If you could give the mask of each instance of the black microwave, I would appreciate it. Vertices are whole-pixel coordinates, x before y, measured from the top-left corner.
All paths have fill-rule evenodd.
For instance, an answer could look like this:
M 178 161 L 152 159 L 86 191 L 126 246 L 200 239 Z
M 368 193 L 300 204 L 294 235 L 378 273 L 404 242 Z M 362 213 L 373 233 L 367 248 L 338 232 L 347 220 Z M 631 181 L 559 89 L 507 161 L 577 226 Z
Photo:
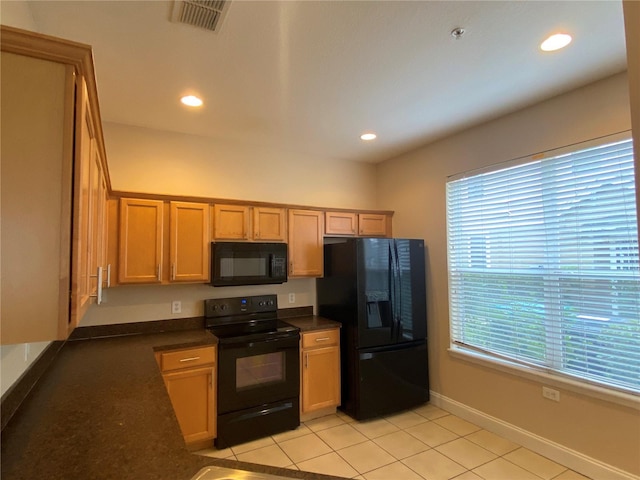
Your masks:
M 247 242 L 211 242 L 211 285 L 218 286 L 253 285 L 266 284 L 279 284 L 287 281 L 287 244 L 283 243 Z

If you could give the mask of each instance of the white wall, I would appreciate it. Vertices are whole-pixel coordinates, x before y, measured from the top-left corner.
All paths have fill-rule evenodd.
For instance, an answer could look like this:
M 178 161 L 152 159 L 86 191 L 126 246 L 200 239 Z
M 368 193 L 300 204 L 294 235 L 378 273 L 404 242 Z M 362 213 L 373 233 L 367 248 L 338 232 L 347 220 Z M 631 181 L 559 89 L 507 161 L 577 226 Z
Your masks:
M 33 31 L 38 31 L 38 30 L 28 4 L 26 0 L 4 0 L 0 2 L 0 23 L 2 24 Z
M 445 188 L 447 177 L 454 174 L 629 129 L 630 125 L 628 86 L 626 74 L 620 74 L 504 117 L 467 130 L 381 164 L 378 173 L 379 206 L 394 211 L 394 235 L 425 238 L 428 251 L 428 326 L 431 388 L 441 395 L 628 472 L 640 474 L 638 455 L 640 448 L 640 417 L 637 410 L 582 394 L 561 389 L 562 400 L 558 403 L 545 400 L 541 394 L 541 383 L 495 370 L 453 357 L 448 351 L 450 341 L 449 330 Z
M 7 390 L 14 384 L 27 369 L 40 355 L 51 342 L 39 342 L 36 343 L 0 346 L 0 381 L 1 395 L 4 395 Z
M 277 294 L 279 308 L 287 308 L 305 306 L 313 306 L 315 312 L 315 279 L 292 279 L 284 284 L 236 287 L 212 287 L 204 284 L 194 285 L 171 285 L 159 286 L 149 285 L 121 286 L 105 290 L 105 303 L 99 306 L 92 305 L 83 319 L 80 326 L 102 325 L 203 316 L 205 299 L 253 295 Z M 171 314 L 171 302 L 179 299 L 183 311 L 179 314 Z M 295 301 L 289 304 L 289 293 L 294 293 Z
M 183 195 L 328 207 L 373 209 L 376 205 L 376 170 L 374 165 L 363 163 L 303 156 L 289 152 L 275 152 L 249 145 L 229 142 L 198 136 L 154 130 L 105 122 L 104 131 L 111 182 L 114 190 L 162 194 Z

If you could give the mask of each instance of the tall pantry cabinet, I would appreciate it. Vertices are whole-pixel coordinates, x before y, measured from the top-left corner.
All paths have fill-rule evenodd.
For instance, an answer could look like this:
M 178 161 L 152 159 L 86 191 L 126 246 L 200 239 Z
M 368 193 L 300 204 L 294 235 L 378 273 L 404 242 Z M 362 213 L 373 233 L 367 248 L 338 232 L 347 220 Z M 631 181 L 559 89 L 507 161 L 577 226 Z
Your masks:
M 98 280 L 98 268 L 105 269 L 106 255 L 105 231 L 107 193 L 110 187 L 101 128 L 91 50 L 89 46 L 8 27 L 2 26 L 0 31 L 1 63 L 1 120 L 0 251 L 2 260 L 0 281 L 2 345 L 66 339 L 103 286 Z

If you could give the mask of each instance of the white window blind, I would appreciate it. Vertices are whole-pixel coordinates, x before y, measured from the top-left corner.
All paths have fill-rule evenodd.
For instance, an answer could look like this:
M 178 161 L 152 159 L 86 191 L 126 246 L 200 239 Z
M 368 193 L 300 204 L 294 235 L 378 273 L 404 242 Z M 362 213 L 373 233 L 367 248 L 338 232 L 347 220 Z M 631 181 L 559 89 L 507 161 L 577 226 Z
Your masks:
M 451 337 L 454 345 L 523 364 L 531 367 L 632 393 L 640 393 L 640 275 L 632 140 L 624 139 L 555 156 L 450 180 L 447 185 L 447 218 Z

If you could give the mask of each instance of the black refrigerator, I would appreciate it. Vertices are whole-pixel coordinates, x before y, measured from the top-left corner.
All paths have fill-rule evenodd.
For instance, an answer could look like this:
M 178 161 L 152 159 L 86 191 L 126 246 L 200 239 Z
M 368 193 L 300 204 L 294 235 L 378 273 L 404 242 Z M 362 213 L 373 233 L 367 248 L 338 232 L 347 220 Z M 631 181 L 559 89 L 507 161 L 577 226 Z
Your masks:
M 425 249 L 424 240 L 410 239 L 355 238 L 351 239 L 327 239 L 333 242 L 324 245 L 324 277 L 317 279 L 317 295 L 319 315 L 342 323 L 341 334 L 341 359 L 342 409 L 351 416 L 359 420 L 369 419 L 415 407 L 429 400 L 429 388 L 426 332 L 427 328 L 426 307 Z

